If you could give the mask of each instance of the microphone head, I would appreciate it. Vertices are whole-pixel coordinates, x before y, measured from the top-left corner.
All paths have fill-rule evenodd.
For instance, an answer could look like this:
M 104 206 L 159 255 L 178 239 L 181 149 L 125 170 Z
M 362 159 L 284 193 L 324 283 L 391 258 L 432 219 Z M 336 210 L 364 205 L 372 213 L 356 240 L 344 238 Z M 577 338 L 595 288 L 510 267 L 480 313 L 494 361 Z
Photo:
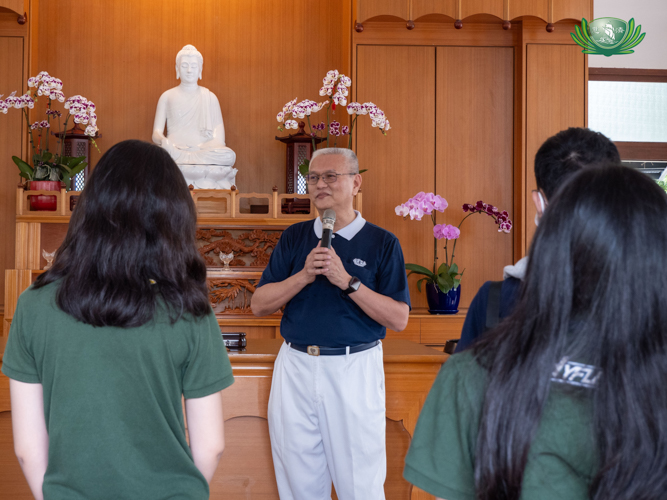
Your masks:
M 332 231 L 336 220 L 336 214 L 334 210 L 330 209 L 326 209 L 322 215 L 322 224 L 324 229 L 331 229 Z

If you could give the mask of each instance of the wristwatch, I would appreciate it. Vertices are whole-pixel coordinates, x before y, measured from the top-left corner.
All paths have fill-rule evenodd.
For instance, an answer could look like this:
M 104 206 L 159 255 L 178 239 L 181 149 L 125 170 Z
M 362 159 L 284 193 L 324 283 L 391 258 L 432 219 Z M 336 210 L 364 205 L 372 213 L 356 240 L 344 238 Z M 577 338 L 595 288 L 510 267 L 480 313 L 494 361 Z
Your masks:
M 360 279 L 356 277 L 352 277 L 349 282 L 348 287 L 347 289 L 343 291 L 343 295 L 348 295 L 358 290 L 361 284 L 361 280 Z

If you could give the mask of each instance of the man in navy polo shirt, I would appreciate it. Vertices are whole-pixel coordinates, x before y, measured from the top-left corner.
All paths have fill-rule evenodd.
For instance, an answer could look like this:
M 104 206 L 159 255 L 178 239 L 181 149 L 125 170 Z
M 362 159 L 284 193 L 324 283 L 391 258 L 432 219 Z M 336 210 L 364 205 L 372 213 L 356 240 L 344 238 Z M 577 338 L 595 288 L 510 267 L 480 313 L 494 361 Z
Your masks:
M 252 309 L 256 316 L 269 315 L 285 305 L 280 334 L 286 339 L 275 362 L 268 412 L 269 427 L 276 478 L 281 500 L 330 500 L 332 479 L 339 499 L 377 500 L 385 498 L 383 485 L 386 475 L 384 376 L 381 339 L 385 337 L 387 327 L 399 332 L 407 326 L 410 300 L 402 250 L 394 234 L 365 221 L 353 208 L 353 200 L 362 183 L 356 156 L 350 149 L 328 148 L 314 152 L 307 178 L 311 200 L 321 215 L 327 208 L 336 211 L 332 249 L 321 248 L 322 222 L 320 218 L 296 224 L 285 230 L 273 252 L 252 299 Z

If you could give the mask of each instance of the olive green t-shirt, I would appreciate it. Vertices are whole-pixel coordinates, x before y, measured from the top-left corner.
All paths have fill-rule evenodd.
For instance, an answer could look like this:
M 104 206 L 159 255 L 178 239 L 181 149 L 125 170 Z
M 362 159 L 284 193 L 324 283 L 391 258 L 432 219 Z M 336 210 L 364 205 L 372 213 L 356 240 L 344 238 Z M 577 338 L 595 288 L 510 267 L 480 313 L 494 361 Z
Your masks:
M 486 370 L 479 365 L 469 350 L 451 357 L 442 368 L 428 396 L 419 418 L 406 460 L 404 475 L 406 480 L 437 497 L 449 500 L 475 500 L 474 469 L 477 434 L 482 413 L 488 377 Z M 530 449 L 528 463 L 524 472 L 521 500 L 583 500 L 588 498 L 588 488 L 596 470 L 596 452 L 592 424 L 592 407 L 588 398 L 590 389 L 552 382 L 550 392 L 537 432 Z
M 220 391 L 233 383 L 232 370 L 213 311 L 204 318 L 184 317 L 172 325 L 164 308 L 159 308 L 152 321 L 137 328 L 95 327 L 80 322 L 58 308 L 55 301 L 57 282 L 38 289 L 29 288 L 20 296 L 5 351 L 2 370 L 6 376 L 21 382 L 42 384 L 45 417 L 49 438 L 48 467 L 44 478 L 43 491 L 45 500 L 101 500 L 142 499 L 201 500 L 210 498 L 208 484 L 194 464 L 185 435 L 182 398 L 200 398 Z

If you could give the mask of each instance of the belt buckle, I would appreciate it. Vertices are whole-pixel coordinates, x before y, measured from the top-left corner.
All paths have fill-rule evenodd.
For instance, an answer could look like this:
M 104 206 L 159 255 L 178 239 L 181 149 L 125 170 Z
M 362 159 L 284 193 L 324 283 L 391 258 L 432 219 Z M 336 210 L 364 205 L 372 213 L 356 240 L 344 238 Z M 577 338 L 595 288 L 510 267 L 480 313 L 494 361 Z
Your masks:
M 320 350 L 319 346 L 314 345 L 310 345 L 308 346 L 307 347 L 307 353 L 312 356 L 319 356 L 320 354 Z

